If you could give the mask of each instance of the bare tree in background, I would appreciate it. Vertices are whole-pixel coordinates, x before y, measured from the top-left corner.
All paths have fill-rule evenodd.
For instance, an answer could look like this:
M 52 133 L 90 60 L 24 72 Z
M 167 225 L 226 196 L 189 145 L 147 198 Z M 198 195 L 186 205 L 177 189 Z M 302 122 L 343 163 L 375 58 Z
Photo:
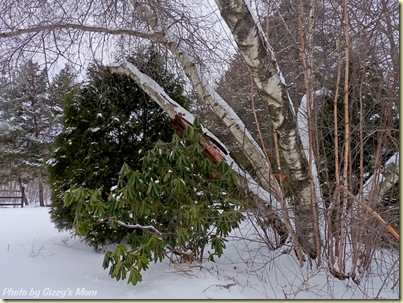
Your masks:
M 363 272 L 369 267 L 375 246 L 368 248 L 373 226 L 389 225 L 378 212 L 382 201 L 388 198 L 399 180 L 398 163 L 399 157 L 398 130 L 395 126 L 398 118 L 398 4 L 388 0 L 354 1 L 300 1 L 296 3 L 288 1 L 216 0 L 216 5 L 198 1 L 118 0 L 97 1 L 89 0 L 3 0 L 0 4 L 0 55 L 4 69 L 32 57 L 39 58 L 49 67 L 65 59 L 80 67 L 93 58 L 109 63 L 117 50 L 124 52 L 145 43 L 155 43 L 165 48 L 170 59 L 174 61 L 186 76 L 200 99 L 223 123 L 242 150 L 248 169 L 239 168 L 238 173 L 244 180 L 246 190 L 251 193 L 255 207 L 278 234 L 287 231 L 302 266 L 306 256 L 327 265 L 332 274 L 341 279 L 352 277 L 358 282 L 355 272 Z M 217 92 L 211 83 L 229 64 L 232 57 L 226 56 L 228 49 L 238 53 L 246 64 L 268 117 L 257 117 L 268 122 L 270 148 L 265 151 L 254 134 L 251 123 L 245 124 L 233 108 Z M 181 113 L 182 109 L 162 99 L 161 89 L 129 63 L 109 66 L 111 71 L 130 75 L 158 103 L 174 118 Z M 371 60 L 381 69 L 377 91 L 371 91 L 374 79 L 368 72 Z M 372 116 L 366 116 L 364 95 L 374 99 Z M 331 107 L 328 130 L 317 119 Z M 364 161 L 368 139 L 373 142 L 369 156 L 373 161 Z M 331 164 L 328 155 L 329 141 L 335 156 Z M 351 116 L 352 108 L 357 109 L 360 119 Z M 222 151 L 224 160 L 232 161 L 231 156 Z M 380 119 L 379 123 L 367 123 L 377 118 L 376 113 Z M 391 232 L 396 241 L 398 234 Z

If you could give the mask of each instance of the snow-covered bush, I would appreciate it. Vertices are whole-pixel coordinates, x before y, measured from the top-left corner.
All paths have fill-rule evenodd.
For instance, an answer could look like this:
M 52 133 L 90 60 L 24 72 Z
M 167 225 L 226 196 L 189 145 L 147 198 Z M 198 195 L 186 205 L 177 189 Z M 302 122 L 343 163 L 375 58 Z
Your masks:
M 78 92 L 74 96 L 68 95 L 60 96 L 64 101 L 63 131 L 57 136 L 54 145 L 54 150 L 48 163 L 49 182 L 52 189 L 52 198 L 51 219 L 59 230 L 69 230 L 73 228 L 73 224 L 76 205 L 65 207 L 63 203 L 64 192 L 72 186 L 84 186 L 90 189 L 100 189 L 104 198 L 108 195 L 112 185 L 116 183 L 119 172 L 124 162 L 136 169 L 141 168 L 141 159 L 155 144 L 159 139 L 168 142 L 172 139 L 173 131 L 170 126 L 170 121 L 168 117 L 129 77 L 114 75 L 108 72 L 101 66 L 94 65 L 89 68 L 86 82 L 82 83 Z M 188 101 L 183 92 L 183 86 L 177 78 L 166 70 L 161 56 L 152 49 L 147 52 L 127 59 L 141 64 L 143 71 L 154 76 L 161 85 L 182 105 Z M 99 224 L 82 237 L 85 241 L 97 250 L 110 243 L 117 243 L 125 234 L 123 229 L 118 231 L 112 230 L 105 224 Z
M 203 136 L 200 127 L 186 127 L 182 140 L 177 134 L 170 143 L 159 142 L 144 158 L 142 170 L 133 170 L 125 163 L 121 169 L 117 185 L 113 187 L 110 196 L 105 200 L 99 190 L 91 190 L 80 187 L 67 192 L 65 196 L 65 206 L 77 203 L 75 224 L 75 232 L 84 234 L 98 224 L 107 222 L 112 229 L 125 228 L 127 236 L 111 251 L 106 251 L 103 267 L 110 268 L 110 275 L 118 280 L 126 278 L 129 273 L 128 281 L 134 285 L 141 280 L 140 270 L 146 270 L 151 261 L 157 262 L 170 255 L 178 255 L 181 261 L 192 261 L 197 258 L 202 259 L 205 246 L 210 244 L 212 249 L 208 251 L 210 260 L 216 255 L 220 257 L 225 247 L 225 238 L 243 219 L 242 209 L 243 193 L 239 190 L 234 173 L 225 162 L 215 164 L 204 156 L 200 141 Z M 199 123 L 197 118 L 195 124 Z

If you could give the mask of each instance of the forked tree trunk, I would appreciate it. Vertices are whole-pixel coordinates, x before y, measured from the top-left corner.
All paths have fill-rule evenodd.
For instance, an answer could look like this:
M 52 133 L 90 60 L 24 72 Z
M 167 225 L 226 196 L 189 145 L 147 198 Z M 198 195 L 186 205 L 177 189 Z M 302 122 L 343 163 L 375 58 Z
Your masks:
M 263 32 L 253 17 L 247 5 L 244 0 L 215 0 L 218 6 L 222 16 L 230 29 L 244 59 L 251 71 L 260 96 L 267 105 L 272 123 L 279 140 L 280 158 L 280 170 L 287 176 L 283 183 L 283 192 L 292 204 L 295 216 L 297 234 L 301 244 L 306 252 L 312 257 L 316 256 L 317 247 L 316 238 L 313 227 L 313 211 L 311 203 L 313 195 L 310 182 L 308 168 L 308 162 L 304 152 L 298 132 L 296 116 L 287 92 L 284 80 L 277 64 L 273 51 L 264 36 Z
M 284 195 L 291 201 L 296 219 L 296 227 L 300 243 L 309 255 L 316 256 L 316 240 L 313 230 L 311 198 L 312 199 L 311 185 L 309 181 L 308 162 L 304 154 L 297 128 L 296 117 L 285 89 L 285 84 L 275 61 L 274 54 L 267 43 L 263 42 L 256 24 L 243 0 L 231 1 L 216 1 L 224 19 L 228 24 L 238 46 L 252 72 L 254 80 L 260 94 L 267 103 L 274 128 L 278 136 L 281 154 L 281 173 L 287 176 L 283 183 L 283 193 L 278 192 L 278 184 L 272 173 L 262 150 L 252 137 L 246 127 L 233 110 L 215 91 L 204 78 L 196 64 L 185 48 L 181 47 L 182 43 L 169 29 L 163 29 L 156 16 L 144 2 L 136 0 L 131 0 L 133 7 L 156 33 L 163 32 L 163 36 L 155 35 L 155 42 L 163 44 L 173 53 L 184 69 L 188 77 L 204 101 L 221 119 L 227 126 L 233 135 L 242 146 L 249 160 L 256 170 L 260 184 L 278 199 L 282 199 Z

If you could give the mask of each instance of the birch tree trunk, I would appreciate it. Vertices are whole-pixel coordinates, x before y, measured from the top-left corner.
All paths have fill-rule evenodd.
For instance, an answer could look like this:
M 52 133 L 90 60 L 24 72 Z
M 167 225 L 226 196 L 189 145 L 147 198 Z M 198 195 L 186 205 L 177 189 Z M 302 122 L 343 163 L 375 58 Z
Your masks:
M 287 229 L 281 219 L 272 209 L 280 209 L 279 201 L 282 199 L 282 194 L 279 189 L 279 184 L 274 176 L 268 161 L 259 145 L 254 139 L 240 118 L 235 112 L 215 90 L 203 75 L 194 58 L 190 55 L 185 43 L 176 37 L 175 33 L 172 33 L 169 28 L 162 30 L 163 26 L 159 22 L 154 13 L 149 6 L 140 1 L 135 0 L 131 0 L 132 6 L 143 18 L 152 29 L 155 32 L 150 36 L 150 40 L 163 45 L 174 55 L 183 68 L 187 76 L 195 88 L 205 104 L 223 121 L 242 148 L 245 154 L 255 170 L 259 184 L 255 183 L 249 174 L 244 174 L 243 176 L 248 184 L 248 191 L 256 195 L 255 206 L 267 222 L 273 222 L 272 226 L 278 233 L 283 242 L 285 239 L 285 229 L 292 233 L 289 227 Z
M 231 156 L 223 143 L 209 131 L 203 127 L 203 132 L 206 140 L 201 142 L 209 155 L 206 155 L 215 162 L 226 161 L 239 176 L 239 184 L 247 193 L 251 195 L 254 202 L 254 206 L 262 217 L 263 221 L 269 222 L 280 238 L 281 245 L 284 244 L 290 230 L 284 223 L 275 211 L 270 203 L 273 199 L 272 194 L 257 184 L 249 173 L 238 166 Z M 193 124 L 194 116 L 184 108 L 174 101 L 169 96 L 158 83 L 138 70 L 134 65 L 129 62 L 122 62 L 124 63 L 109 66 L 108 68 L 111 72 L 131 77 L 152 99 L 155 102 L 175 121 L 183 121 L 189 125 Z
M 218 6 L 222 16 L 232 33 L 241 53 L 250 69 L 257 88 L 260 95 L 267 104 L 274 129 L 279 139 L 280 159 L 280 171 L 287 176 L 283 183 L 283 194 L 291 201 L 296 220 L 296 229 L 299 240 L 306 253 L 312 257 L 316 257 L 317 251 L 316 239 L 314 234 L 311 202 L 313 195 L 310 182 L 308 168 L 308 162 L 302 147 L 301 140 L 298 134 L 296 116 L 286 90 L 285 83 L 276 61 L 273 51 L 264 36 L 259 25 L 254 19 L 247 5 L 244 0 L 215 0 Z
M 375 176 L 374 175 L 369 178 L 363 187 L 364 187 L 364 198 L 367 202 L 373 200 L 377 201 L 382 199 L 387 193 L 399 180 L 399 152 L 395 152 L 386 162 L 384 166 L 379 175 Z
M 294 217 L 286 203 L 290 203 L 295 216 L 295 227 L 299 242 L 312 258 L 319 253 L 320 239 L 316 239 L 314 229 L 315 198 L 322 203 L 318 185 L 314 172 L 310 173 L 310 163 L 314 165 L 312 150 L 306 156 L 304 144 L 310 142 L 301 131 L 308 130 L 306 121 L 309 115 L 300 109 L 302 126 L 297 124 L 297 119 L 288 95 L 286 86 L 272 49 L 265 37 L 249 6 L 250 0 L 216 0 L 223 19 L 227 24 L 244 59 L 248 65 L 259 93 L 269 109 L 269 117 L 278 140 L 278 167 L 271 168 L 267 158 L 244 124 L 234 111 L 207 81 L 194 54 L 205 52 L 204 48 L 197 50 L 198 46 L 206 44 L 210 37 L 196 34 L 204 28 L 186 12 L 186 1 L 132 0 L 119 2 L 123 5 L 105 6 L 104 1 L 57 1 L 50 4 L 45 1 L 29 1 L 1 0 L 0 6 L 4 15 L 14 16 L 10 19 L 0 18 L 0 43 L 1 62 L 9 64 L 15 58 L 24 58 L 24 54 L 44 52 L 46 58 L 56 58 L 77 52 L 68 52 L 75 47 L 77 42 L 81 49 L 92 49 L 94 58 L 107 42 L 93 42 L 92 37 L 122 37 L 147 39 L 164 46 L 173 54 L 204 102 L 225 124 L 242 147 L 256 174 L 253 178 L 251 172 L 238 170 L 245 183 L 245 189 L 256 196 L 261 212 L 267 211 L 273 218 L 278 219 L 280 206 L 287 229 L 294 241 L 294 228 L 291 221 Z M 395 186 L 399 179 L 399 154 L 395 153 L 380 169 L 376 168 L 371 178 L 364 184 L 364 169 L 361 174 L 361 202 L 381 203 L 382 197 Z M 110 68 L 114 72 L 130 75 L 170 115 L 174 120 L 179 116 L 191 123 L 193 116 L 174 105 L 160 88 L 128 64 L 123 63 Z M 364 14 L 370 22 L 359 26 L 361 15 L 357 14 L 356 26 L 362 30 L 363 36 L 368 32 L 380 38 L 382 30 L 381 17 L 387 24 L 387 36 L 392 48 L 396 49 L 394 37 L 397 33 L 392 27 L 391 10 L 373 20 L 371 14 Z M 326 181 L 339 185 L 342 180 L 346 182 L 346 192 L 350 193 L 346 176 L 341 180 L 339 160 L 337 104 L 341 67 L 338 68 L 334 114 L 336 157 L 335 165 L 336 177 Z M 311 4 L 306 41 L 311 50 L 306 57 L 306 79 L 312 82 L 314 75 L 311 71 L 313 63 L 313 41 L 315 8 L 311 0 Z M 315 92 L 312 86 L 307 83 L 304 109 L 310 109 Z M 218 147 L 218 156 L 231 163 L 231 157 L 224 145 Z M 353 230 L 359 225 L 347 220 L 346 239 L 350 238 Z M 339 236 L 328 232 L 326 242 L 338 241 Z M 349 262 L 350 251 L 346 251 L 337 256 Z M 327 229 L 331 231 L 332 223 L 330 214 L 327 223 L 320 219 Z M 396 60 L 393 60 L 393 78 L 397 83 Z M 328 253 L 326 262 L 331 265 L 336 258 Z M 340 277 L 347 277 L 348 270 L 342 265 Z M 376 83 L 375 91 L 384 86 L 386 82 Z M 220 45 L 220 40 L 212 40 L 214 47 Z M 70 6 L 74 3 L 78 9 L 70 12 Z M 339 49 L 338 62 L 342 62 L 342 53 Z M 362 222 L 363 229 L 374 228 Z M 74 37 L 71 42 L 68 38 L 63 44 L 64 36 Z M 345 217 L 349 220 L 356 220 L 355 216 Z M 374 49 L 382 54 L 385 49 Z M 277 158 L 275 152 L 268 157 Z M 339 205 L 330 203 L 332 209 Z M 76 63 L 76 57 L 71 57 L 72 62 Z M 328 33 L 333 33 L 333 24 Z M 275 172 L 279 172 L 280 178 L 275 176 Z M 22 189 L 24 184 L 19 180 Z M 206 132 L 207 137 L 213 135 Z M 340 273 L 331 272 L 336 276 Z M 189 23 L 188 29 L 184 23 Z
M 263 152 L 258 144 L 254 139 L 240 118 L 207 81 L 196 64 L 196 60 L 190 55 L 183 42 L 175 37 L 174 33 L 170 32 L 169 28 L 162 34 L 162 27 L 155 15 L 146 4 L 140 1 L 135 0 L 131 0 L 133 7 L 144 19 L 150 27 L 154 30 L 154 34 L 150 36 L 150 40 L 161 44 L 168 48 L 180 63 L 189 79 L 206 105 L 223 121 L 242 148 L 248 159 L 256 171 L 260 183 L 264 188 L 275 196 L 277 200 L 281 198 L 278 193 L 278 184 L 271 171 Z

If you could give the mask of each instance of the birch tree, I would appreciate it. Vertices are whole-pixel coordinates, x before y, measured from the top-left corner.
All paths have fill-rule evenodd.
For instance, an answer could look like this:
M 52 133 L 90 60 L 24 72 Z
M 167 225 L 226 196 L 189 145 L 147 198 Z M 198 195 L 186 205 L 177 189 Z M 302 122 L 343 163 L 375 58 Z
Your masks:
M 319 2 L 323 8 L 329 8 L 332 15 L 326 33 L 335 44 L 316 45 L 320 22 L 316 21 L 318 1 L 299 1 L 296 12 L 299 35 L 293 35 L 291 40 L 300 57 L 299 68 L 303 73 L 303 84 L 294 86 L 305 90 L 290 93 L 299 75 L 294 73 L 296 79 L 286 79 L 282 71 L 283 67 L 276 57 L 282 50 L 271 44 L 268 26 L 265 33 L 256 7 L 248 0 L 216 0 L 214 4 L 175 0 L 167 1 L 148 0 L 106 1 L 22 1 L 4 0 L 0 5 L 0 52 L 5 67 L 33 53 L 42 56 L 44 63 L 50 66 L 63 58 L 74 62 L 78 65 L 84 64 L 88 55 L 108 62 L 108 55 L 117 49 L 122 52 L 141 43 L 154 43 L 165 49 L 168 57 L 186 77 L 203 102 L 226 126 L 243 151 L 254 171 L 248 171 L 237 165 L 224 145 L 205 128 L 206 139 L 218 155 L 216 159 L 232 163 L 245 189 L 252 197 L 261 214 L 266 213 L 272 224 L 287 230 L 301 265 L 305 258 L 318 258 L 318 267 L 323 258 L 333 274 L 342 279 L 354 275 L 355 265 L 351 272 L 346 266 L 350 254 L 346 251 L 347 240 L 352 231 L 349 224 L 358 213 L 350 210 L 355 198 L 366 204 L 369 186 L 378 193 L 375 203 L 380 203 L 382 197 L 399 179 L 396 163 L 398 156 L 398 144 L 385 132 L 384 139 L 395 143 L 393 156 L 389 160 L 382 157 L 382 144 L 378 147 L 376 164 L 373 169 L 373 182 L 361 175 L 361 195 L 354 193 L 350 184 L 350 156 L 349 91 L 350 80 L 349 53 L 364 48 L 362 36 L 370 31 L 370 44 L 375 54 L 384 61 L 385 74 L 390 81 L 383 84 L 396 88 L 396 47 L 398 31 L 396 25 L 397 7 L 389 1 L 371 1 L 370 7 L 346 0 L 341 4 L 325 1 Z M 234 50 L 239 52 L 249 69 L 255 86 L 269 113 L 267 118 L 273 130 L 273 151 L 268 153 L 253 137 L 241 118 L 217 92 L 211 82 L 211 71 L 220 71 L 213 66 L 226 65 L 225 48 Z M 338 113 L 334 110 L 335 136 L 335 154 L 343 157 L 335 160 L 336 179 L 327 181 L 334 183 L 330 203 L 326 204 L 319 190 L 318 172 L 314 168 L 323 161 L 312 148 L 318 141 L 315 135 L 312 111 L 318 106 L 317 99 L 323 95 L 317 91 L 330 82 L 337 83 L 322 91 L 331 91 L 327 95 L 336 102 L 340 95 L 344 100 L 344 123 L 339 120 Z M 128 75 L 174 119 L 191 124 L 195 117 L 167 97 L 162 89 L 130 63 L 121 62 L 108 65 L 111 72 Z M 332 224 L 328 211 L 333 206 L 341 211 L 339 234 L 326 233 Z M 274 9 L 265 16 L 269 24 L 274 15 L 282 22 L 286 33 L 291 32 L 280 11 Z M 352 244 L 353 263 L 357 265 L 358 248 Z M 344 138 L 338 134 L 337 123 L 343 123 Z M 326 68 L 337 70 L 332 78 L 326 74 Z M 373 16 L 371 6 L 379 10 L 381 17 Z M 376 41 L 385 41 L 385 46 L 379 50 Z M 398 103 L 390 102 L 389 109 L 398 107 Z M 328 66 L 323 63 L 329 58 L 333 59 Z M 344 82 L 339 92 L 342 72 Z M 303 104 L 298 111 L 294 109 L 299 103 Z M 292 100 L 289 96 L 298 97 L 302 100 Z M 213 13 L 207 13 L 206 8 L 213 9 Z M 314 57 L 318 51 L 322 55 L 318 58 Z M 361 148 L 365 145 L 362 137 Z

